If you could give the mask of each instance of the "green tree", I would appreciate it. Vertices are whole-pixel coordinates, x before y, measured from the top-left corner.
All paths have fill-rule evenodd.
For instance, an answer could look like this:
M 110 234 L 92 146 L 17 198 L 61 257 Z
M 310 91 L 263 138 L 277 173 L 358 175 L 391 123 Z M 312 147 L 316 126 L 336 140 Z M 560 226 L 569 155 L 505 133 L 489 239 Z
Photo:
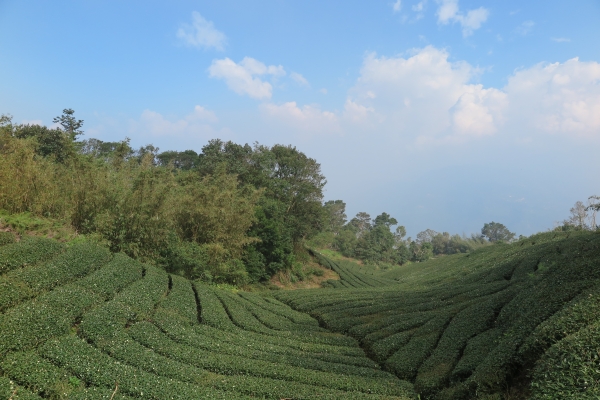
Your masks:
M 253 147 L 214 139 L 201 149 L 196 168 L 201 175 L 212 174 L 217 168 L 224 168 L 228 174 L 236 175 L 240 186 L 249 185 L 261 190 L 262 195 L 255 212 L 256 219 L 250 230 L 250 235 L 258 238 L 259 242 L 248 246 L 244 256 L 253 277 L 268 278 L 265 272 L 269 273 L 291 267 L 295 259 L 294 252 L 302 248 L 301 243 L 313 237 L 324 229 L 327 217 L 322 204 L 325 179 L 320 170 L 320 164 L 292 146 L 275 145 L 270 147 L 255 143 Z
M 376 227 L 381 226 L 385 226 L 389 229 L 390 227 L 398 224 L 397 220 L 385 212 L 384 211 L 381 215 L 377 216 L 373 222 L 373 226 Z
M 341 200 L 332 200 L 325 202 L 324 207 L 325 212 L 326 224 L 325 229 L 330 232 L 338 234 L 339 232 L 346 223 L 346 219 L 347 217 L 345 213 L 346 204 Z
M 340 251 L 344 256 L 349 257 L 354 257 L 357 239 L 356 231 L 353 226 L 347 224 L 344 228 L 340 230 L 339 234 L 335 236 L 333 246 L 336 250 Z
M 371 229 L 372 225 L 371 224 L 371 218 L 369 214 L 365 212 L 360 212 L 348 223 L 354 228 L 357 238 L 362 236 Z
M 84 155 L 91 156 L 97 158 L 101 158 L 107 161 L 113 157 L 118 147 L 120 146 L 121 142 L 106 142 L 95 138 L 91 138 L 78 142 L 79 146 L 79 152 Z
M 183 170 L 189 170 L 193 169 L 197 167 L 199 162 L 199 157 L 197 153 L 193 150 L 186 150 L 182 152 L 174 151 L 166 151 L 159 154 L 157 156 L 158 163 L 163 166 L 167 166 L 171 165 L 175 168 Z
M 439 233 L 431 229 L 425 229 L 427 230 L 418 233 L 417 236 L 417 241 L 419 244 L 426 243 L 430 243 L 432 242 L 434 237 L 439 234 Z
M 77 136 L 83 134 L 82 128 L 84 120 L 77 120 L 74 116 L 74 110 L 70 109 L 64 109 L 62 115 L 54 118 L 53 122 L 61 125 L 63 129 L 69 136 L 71 140 L 75 140 Z
M 402 242 L 404 237 L 406 236 L 407 232 L 406 233 L 406 228 L 403 226 L 398 226 L 395 231 L 396 242 Z
M 411 256 L 411 260 L 417 262 L 422 262 L 427 260 L 433 257 L 433 245 L 429 242 L 425 242 L 420 244 L 414 241 L 410 241 L 409 250 Z
M 32 138 L 36 144 L 36 153 L 44 157 L 55 157 L 57 162 L 62 163 L 71 157 L 74 153 L 73 141 L 62 131 L 58 129 L 50 129 L 44 126 L 36 125 L 19 125 L 15 127 L 14 136 L 20 139 Z
M 513 240 L 515 236 L 515 233 L 509 231 L 503 224 L 491 221 L 493 222 L 485 223 L 481 231 L 482 235 L 487 238 L 491 242 L 499 242 L 497 241 L 509 242 Z

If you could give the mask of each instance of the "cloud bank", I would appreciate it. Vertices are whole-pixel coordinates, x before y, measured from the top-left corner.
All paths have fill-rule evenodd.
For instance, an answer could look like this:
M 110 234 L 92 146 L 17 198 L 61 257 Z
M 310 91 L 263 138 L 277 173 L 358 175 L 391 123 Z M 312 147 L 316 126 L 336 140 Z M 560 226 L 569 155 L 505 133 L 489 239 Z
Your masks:
M 358 80 L 349 91 L 343 110 L 331 111 L 321 110 L 318 105 L 301 106 L 292 101 L 279 105 L 269 104 L 261 108 L 262 114 L 287 124 L 296 131 L 301 127 L 319 132 L 336 132 L 347 136 L 368 128 L 381 135 L 416 143 L 444 143 L 477 140 L 493 136 L 504 136 L 512 140 L 524 135 L 556 135 L 600 138 L 600 64 L 595 62 L 583 62 L 576 58 L 561 63 L 541 64 L 515 71 L 504 88 L 485 87 L 472 81 L 482 72 L 464 61 L 452 62 L 446 50 L 428 46 L 414 51 L 405 56 L 388 57 L 372 54 L 365 56 Z

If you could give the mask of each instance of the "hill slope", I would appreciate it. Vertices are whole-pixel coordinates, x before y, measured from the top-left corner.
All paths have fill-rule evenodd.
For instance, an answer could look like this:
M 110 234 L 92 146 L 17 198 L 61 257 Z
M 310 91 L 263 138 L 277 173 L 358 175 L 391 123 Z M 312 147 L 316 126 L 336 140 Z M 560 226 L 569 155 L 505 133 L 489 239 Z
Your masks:
M 6 244 L 0 248 L 0 345 L 0 398 L 112 398 L 147 398 L 164 399 L 231 398 L 365 398 L 406 399 L 415 397 L 411 385 L 380 369 L 377 364 L 368 358 L 354 339 L 327 331 L 308 315 L 294 311 L 276 300 L 247 293 L 236 293 L 216 289 L 181 278 L 88 243 L 61 245 L 46 239 L 26 239 L 18 243 Z
M 300 311 L 307 312 L 317 318 L 326 328 L 355 337 L 375 361 L 400 378 L 414 382 L 416 391 L 424 398 L 455 399 L 484 398 L 488 395 L 505 395 L 512 390 L 522 396 L 529 395 L 528 380 L 533 379 L 531 397 L 536 398 L 598 398 L 600 391 L 599 345 L 600 295 L 600 234 L 586 232 L 564 233 L 551 232 L 537 235 L 513 244 L 487 247 L 470 254 L 444 257 L 424 263 L 413 264 L 373 277 L 360 272 L 358 267 L 335 265 L 342 279 L 338 285 L 352 288 L 315 292 L 277 292 L 276 297 Z
M 501 398 L 518 394 L 535 398 L 597 398 L 600 393 L 600 354 L 600 234 L 583 233 L 546 233 L 509 245 L 490 246 L 467 255 L 450 256 L 379 273 L 348 263 L 337 263 L 322 257 L 321 262 L 337 271 L 342 280 L 323 289 L 266 292 L 259 294 L 223 290 L 190 281 L 88 243 L 60 244 L 49 239 L 27 238 L 15 244 L 9 235 L 0 236 L 0 398 L 25 399 L 54 398 L 84 399 L 135 398 L 176 399 L 221 398 L 417 399 L 440 399 Z

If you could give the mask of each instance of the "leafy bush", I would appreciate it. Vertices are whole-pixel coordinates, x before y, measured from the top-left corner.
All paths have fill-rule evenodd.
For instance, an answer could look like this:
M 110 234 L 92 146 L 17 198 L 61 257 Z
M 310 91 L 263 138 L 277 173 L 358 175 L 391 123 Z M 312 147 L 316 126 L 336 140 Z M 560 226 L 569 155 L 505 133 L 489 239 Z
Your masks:
M 91 346 L 84 341 L 72 335 L 68 335 L 47 342 L 40 349 L 41 355 L 66 370 L 95 386 L 107 388 L 113 388 L 118 381 L 120 392 L 133 397 L 142 397 L 178 399 L 202 398 L 227 399 L 244 399 L 249 397 L 233 392 L 225 392 L 207 387 L 202 387 L 152 374 L 131 366 L 119 362 Z
M 66 246 L 54 240 L 44 238 L 32 237 L 25 237 L 19 243 L 14 243 L 14 235 L 7 232 L 0 232 L 0 241 L 2 244 L 13 243 L 0 248 L 0 274 L 3 274 L 14 269 L 26 267 L 49 259 L 55 256 L 65 250 Z M 4 242 L 6 237 L 12 240 Z
M 597 399 L 600 395 L 600 356 L 598 352 L 600 345 L 600 320 L 563 339 L 552 346 L 542 357 L 535 366 L 532 384 L 532 399 L 566 398 L 589 399 Z
M 68 250 L 62 253 L 50 261 L 30 267 L 14 270 L 0 277 L 0 310 L 13 306 L 19 302 L 35 296 L 44 291 L 52 289 L 57 286 L 66 284 L 84 276 L 98 269 L 112 257 L 108 250 L 90 243 L 82 242 L 70 246 Z
M 3 398 L 17 400 L 39 400 L 42 398 L 30 392 L 22 387 L 17 385 L 11 380 L 5 377 L 0 376 L 0 396 Z

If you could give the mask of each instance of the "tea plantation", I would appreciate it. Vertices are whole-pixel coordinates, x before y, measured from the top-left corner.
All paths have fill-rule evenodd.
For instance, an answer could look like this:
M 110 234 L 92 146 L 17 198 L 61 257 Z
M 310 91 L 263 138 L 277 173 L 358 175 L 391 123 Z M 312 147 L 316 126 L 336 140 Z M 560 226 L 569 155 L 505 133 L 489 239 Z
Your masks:
M 498 399 L 507 398 L 560 399 L 600 399 L 600 234 L 587 232 L 551 233 L 537 235 L 509 245 L 488 246 L 473 253 L 444 257 L 380 272 L 348 262 L 335 262 L 313 253 L 321 264 L 336 271 L 341 280 L 326 282 L 321 289 L 251 293 L 220 289 L 188 280 L 89 243 L 60 244 L 49 239 L 27 238 L 17 242 L 8 233 L 0 236 L 0 399 L 253 399 Z

